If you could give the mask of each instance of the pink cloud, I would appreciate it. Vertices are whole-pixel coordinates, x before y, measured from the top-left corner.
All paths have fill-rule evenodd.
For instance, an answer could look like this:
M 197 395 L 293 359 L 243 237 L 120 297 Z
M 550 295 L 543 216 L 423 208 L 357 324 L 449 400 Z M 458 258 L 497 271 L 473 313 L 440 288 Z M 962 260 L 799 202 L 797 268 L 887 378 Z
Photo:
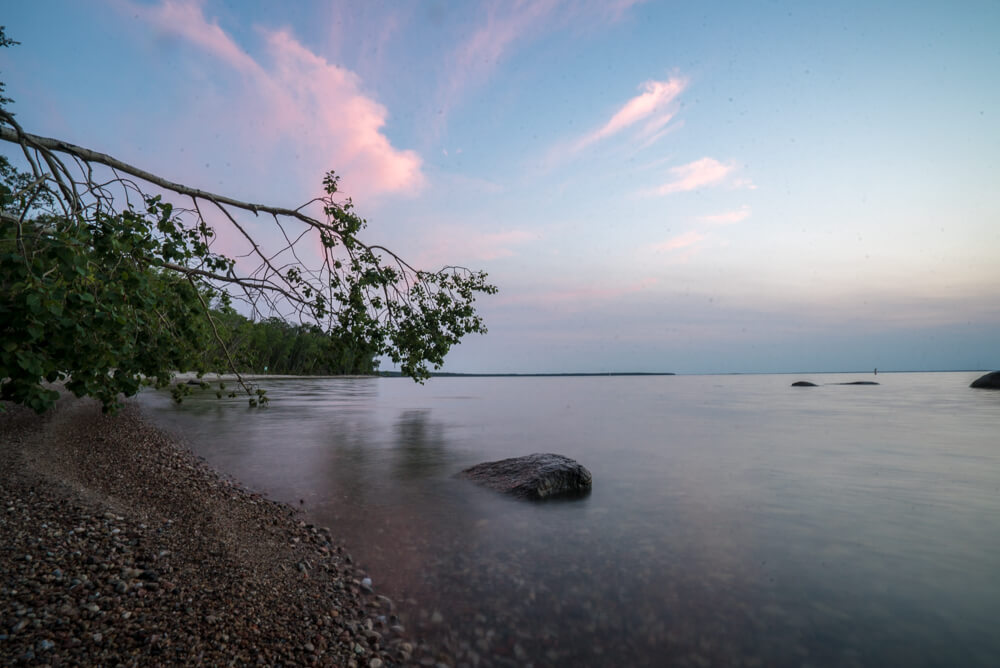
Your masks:
M 266 146 L 296 155 L 296 170 L 302 172 L 302 177 L 318 185 L 320 175 L 334 167 L 343 177 L 347 194 L 364 196 L 384 192 L 414 192 L 424 185 L 421 158 L 414 151 L 396 149 L 382 131 L 389 115 L 386 108 L 363 92 L 360 77 L 310 51 L 286 30 L 274 31 L 262 30 L 269 62 L 261 63 L 242 50 L 218 24 L 206 18 L 198 2 L 178 0 L 165 0 L 161 4 L 150 7 L 136 5 L 132 8 L 161 31 L 182 37 L 243 78 L 234 96 L 226 95 L 227 132 L 245 135 L 240 139 L 250 146 Z M 208 66 L 207 72 L 220 72 Z
M 250 56 L 244 51 L 215 23 L 206 20 L 199 5 L 187 0 L 165 0 L 158 6 L 135 5 L 132 9 L 163 32 L 173 33 L 186 39 L 238 70 L 249 73 L 259 73 L 260 69 Z
M 655 129 L 663 124 L 652 122 L 647 125 L 642 133 L 648 137 L 635 149 L 635 153 L 642 151 L 658 141 L 667 134 L 680 129 L 684 125 L 683 121 L 680 121 L 657 131 Z M 667 121 L 672 120 L 673 116 L 668 117 L 665 113 L 662 117 Z
M 372 184 L 381 191 L 403 191 L 416 189 L 423 184 L 420 157 L 414 152 L 396 150 L 382 132 L 388 115 L 386 108 L 360 92 L 360 81 L 354 73 L 330 63 L 306 49 L 287 30 L 267 34 L 268 44 L 275 63 L 275 75 L 272 79 L 283 93 L 275 103 L 279 114 L 271 120 L 279 128 L 296 136 L 305 128 L 319 127 L 318 136 L 312 137 L 314 145 L 331 165 L 341 165 L 340 169 L 351 184 Z
M 615 134 L 652 115 L 655 117 L 646 124 L 643 134 L 647 136 L 654 135 L 673 118 L 674 112 L 668 108 L 670 104 L 686 87 L 688 81 L 679 77 L 673 77 L 665 81 L 647 81 L 642 86 L 643 92 L 628 101 L 600 128 L 584 137 L 576 144 L 575 149 L 578 150 Z
M 719 184 L 735 169 L 735 165 L 722 163 L 712 158 L 706 157 L 687 164 L 676 167 L 670 169 L 671 180 L 648 192 L 648 194 L 663 195 L 694 190 L 704 186 Z
M 744 220 L 751 216 L 751 207 L 748 205 L 743 205 L 738 209 L 721 213 L 701 216 L 699 220 L 704 222 L 716 224 L 733 224 Z
M 661 128 L 674 118 L 674 113 L 663 113 L 656 116 L 645 125 L 643 129 L 643 135 L 647 136 L 651 136 L 662 133 Z
M 657 252 L 670 252 L 694 246 L 704 240 L 705 236 L 697 231 L 690 231 L 683 234 L 650 246 L 650 250 Z

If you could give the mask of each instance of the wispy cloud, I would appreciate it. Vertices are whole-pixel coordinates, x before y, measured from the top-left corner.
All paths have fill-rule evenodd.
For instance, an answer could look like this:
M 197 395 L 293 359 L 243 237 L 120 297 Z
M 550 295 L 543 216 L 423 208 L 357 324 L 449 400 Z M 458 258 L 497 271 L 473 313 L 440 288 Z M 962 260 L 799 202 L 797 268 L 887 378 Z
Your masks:
M 698 244 L 705 239 L 706 236 L 696 231 L 690 231 L 659 243 L 654 244 L 649 247 L 653 252 L 669 252 L 688 248 Z
M 618 0 L 609 3 L 605 0 L 533 0 L 504 3 L 487 3 L 485 13 L 468 37 L 458 42 L 449 59 L 446 77 L 437 97 L 438 123 L 443 124 L 454 106 L 466 95 L 468 90 L 483 84 L 518 42 L 534 40 L 541 35 L 571 26 L 602 26 L 622 20 L 631 8 L 647 0 Z
M 612 21 L 616 21 L 621 19 L 625 13 L 633 7 L 642 4 L 648 0 L 606 0 L 597 4 L 602 8 L 606 17 Z
M 205 16 L 200 2 L 181 0 L 165 0 L 156 6 L 133 5 L 131 9 L 159 30 L 186 40 L 215 60 L 206 64 L 206 72 L 237 72 L 242 78 L 242 84 L 226 109 L 226 123 L 228 131 L 247 134 L 243 139 L 254 144 L 281 142 L 303 158 L 298 164 L 313 183 L 331 166 L 343 175 L 349 195 L 385 192 L 412 192 L 423 186 L 422 160 L 414 151 L 396 149 L 382 131 L 389 115 L 387 109 L 364 92 L 359 76 L 306 49 L 288 30 L 262 30 L 269 62 L 261 63 L 245 51 L 214 21 Z
M 751 216 L 752 211 L 749 205 L 744 204 L 738 209 L 715 214 L 706 215 L 699 217 L 700 221 L 713 224 L 732 224 L 740 222 Z
M 687 88 L 688 80 L 680 76 L 673 76 L 664 81 L 650 80 L 640 85 L 641 92 L 628 100 L 614 111 L 604 123 L 581 136 L 558 142 L 547 151 L 543 164 L 549 168 L 571 159 L 587 148 L 624 133 L 631 143 L 629 150 L 633 155 L 647 148 L 681 125 L 679 122 L 671 124 L 677 113 L 676 98 Z
M 229 37 L 216 22 L 206 20 L 200 4 L 189 0 L 164 0 L 157 6 L 135 5 L 131 7 L 137 15 L 143 17 L 165 33 L 171 33 L 184 38 L 236 69 L 243 72 L 257 75 L 263 72 L 256 62 Z
M 722 163 L 712 158 L 707 157 L 669 169 L 670 180 L 663 184 L 645 192 L 649 195 L 665 195 L 694 190 L 706 186 L 720 184 L 735 168 L 734 163 Z
M 673 77 L 665 81 L 648 81 L 641 85 L 643 92 L 627 101 L 604 125 L 583 137 L 574 144 L 573 150 L 577 151 L 620 132 L 645 119 L 650 118 L 642 132 L 644 138 L 655 136 L 673 117 L 675 113 L 671 104 L 687 85 L 686 79 L 679 77 Z
M 448 106 L 468 86 L 482 83 L 497 66 L 515 41 L 532 37 L 536 34 L 544 22 L 559 4 L 557 0 L 543 0 L 539 2 L 504 4 L 489 4 L 484 22 L 466 39 L 457 45 L 452 58 L 452 68 L 445 88 L 444 101 Z

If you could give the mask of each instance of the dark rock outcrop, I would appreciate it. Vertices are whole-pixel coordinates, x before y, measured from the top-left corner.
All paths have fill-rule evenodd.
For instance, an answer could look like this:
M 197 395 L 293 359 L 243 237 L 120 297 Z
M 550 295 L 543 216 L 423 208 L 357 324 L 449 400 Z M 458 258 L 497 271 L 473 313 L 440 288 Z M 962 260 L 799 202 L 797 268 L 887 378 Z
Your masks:
M 970 387 L 982 389 L 1000 389 L 1000 371 L 993 371 L 982 376 L 971 383 Z
M 592 482 L 591 473 L 583 466 L 574 460 L 561 455 L 548 453 L 536 453 L 531 455 L 478 464 L 463 471 L 457 475 L 498 491 L 518 497 L 532 499 L 544 499 L 556 496 L 585 494 L 591 490 Z
M 838 385 L 879 385 L 879 383 L 874 381 L 854 381 L 850 382 L 835 383 Z
M 797 381 L 791 384 L 792 387 L 817 387 L 817 384 L 807 381 Z

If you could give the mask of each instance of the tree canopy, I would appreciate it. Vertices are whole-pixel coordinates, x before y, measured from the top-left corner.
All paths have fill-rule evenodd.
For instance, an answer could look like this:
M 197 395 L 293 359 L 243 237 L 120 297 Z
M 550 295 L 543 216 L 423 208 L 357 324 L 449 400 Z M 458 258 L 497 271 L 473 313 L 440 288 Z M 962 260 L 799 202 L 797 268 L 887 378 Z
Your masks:
M 329 172 L 323 180 L 323 195 L 299 207 L 287 208 L 241 201 L 173 182 L 97 151 L 25 131 L 9 108 L 10 103 L 0 82 L 0 136 L 20 159 L 0 154 L 0 397 L 44 412 L 59 395 L 45 384 L 63 380 L 73 394 L 98 398 L 109 411 L 117 408 L 119 395 L 134 395 L 145 382 L 166 387 L 176 371 L 248 370 L 292 364 L 295 371 L 326 365 L 325 371 L 370 371 L 376 357 L 387 356 L 408 376 L 420 381 L 441 365 L 448 350 L 467 334 L 487 331 L 474 306 L 477 295 L 496 293 L 485 273 L 451 265 L 435 271 L 417 270 L 392 250 L 360 240 L 367 222 L 356 213 L 352 200 L 339 198 L 337 174 Z M 237 256 L 216 251 L 220 234 L 242 241 L 247 253 Z M 248 342 L 254 336 L 274 337 L 268 350 L 274 359 L 256 359 Z M 280 244 L 266 244 L 254 231 L 263 219 L 279 232 Z M 252 399 L 261 391 L 240 376 L 239 385 Z M 14 44 L 0 27 L 0 47 Z

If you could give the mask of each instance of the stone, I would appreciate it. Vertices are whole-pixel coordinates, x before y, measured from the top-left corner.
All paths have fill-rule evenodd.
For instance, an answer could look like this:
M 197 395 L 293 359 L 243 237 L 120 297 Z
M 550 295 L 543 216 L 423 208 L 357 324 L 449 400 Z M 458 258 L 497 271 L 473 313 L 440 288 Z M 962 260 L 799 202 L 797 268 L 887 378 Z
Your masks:
M 1000 371 L 995 371 L 982 376 L 971 383 L 970 387 L 980 389 L 1000 389 Z
M 592 476 L 590 471 L 576 461 L 562 455 L 547 453 L 536 453 L 530 455 L 479 464 L 462 471 L 458 475 L 491 489 L 522 498 L 533 499 L 545 499 L 557 496 L 587 494 L 592 488 Z
M 817 387 L 817 384 L 807 381 L 797 381 L 791 384 L 792 387 Z
M 847 382 L 837 383 L 837 385 L 879 385 L 879 383 L 874 381 L 853 381 L 851 382 Z

